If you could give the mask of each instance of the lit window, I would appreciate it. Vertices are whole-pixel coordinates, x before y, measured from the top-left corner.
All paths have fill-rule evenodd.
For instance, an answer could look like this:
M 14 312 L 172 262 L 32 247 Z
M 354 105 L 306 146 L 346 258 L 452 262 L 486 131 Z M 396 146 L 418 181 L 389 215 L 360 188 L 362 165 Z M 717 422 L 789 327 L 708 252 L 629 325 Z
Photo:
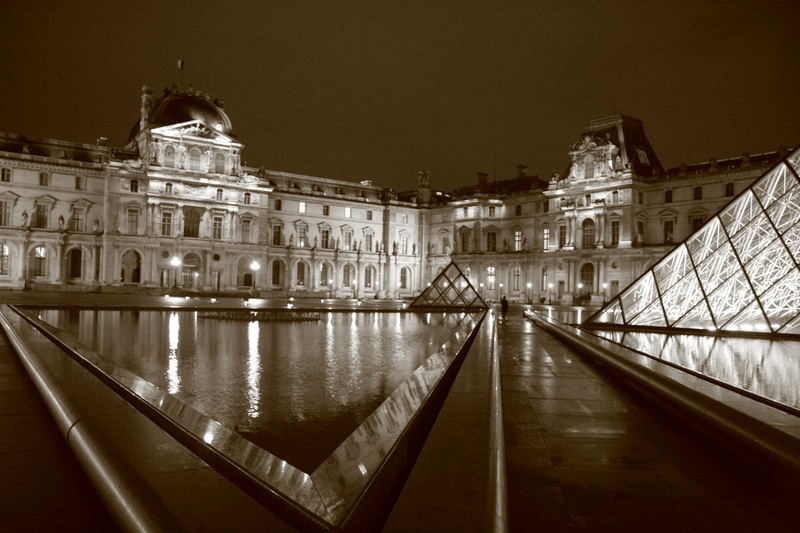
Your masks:
M 49 186 L 50 182 L 50 175 L 46 172 L 40 172 L 39 175 L 39 185 L 42 186 Z
M 244 193 L 243 202 L 244 204 L 249 205 L 251 202 L 251 193 L 247 192 Z
M 9 168 L 2 168 L 0 171 L 0 181 L 5 182 L 10 182 L 11 180 L 11 169 Z
M 350 207 L 346 207 L 344 208 L 345 218 L 351 218 L 351 209 Z
M 307 229 L 303 226 L 299 226 L 297 229 L 297 247 L 307 247 Z
M 8 245 L 2 244 L 0 247 L 0 275 L 6 276 L 9 275 L 9 263 L 10 253 Z
M 299 202 L 298 208 L 298 212 L 302 214 L 306 213 L 306 203 L 304 202 Z
M 491 290 L 495 290 L 496 286 L 496 267 L 490 265 L 487 269 L 487 289 Z
M 161 236 L 170 236 L 172 233 L 172 212 L 163 212 L 161 218 Z
M 223 216 L 213 216 L 212 234 L 212 238 L 218 240 L 222 239 L 223 227 Z
M 543 249 L 545 251 L 549 249 L 550 231 L 549 227 L 545 227 L 542 231 L 542 235 Z
M 139 190 L 139 184 L 138 180 L 131 180 L 130 183 L 130 191 L 133 192 L 138 192 Z
M 33 275 L 36 277 L 42 277 L 46 276 L 47 258 L 47 252 L 45 246 L 39 246 L 34 249 L 33 265 Z
M 515 230 L 513 234 L 514 240 L 514 251 L 521 251 L 522 247 L 523 235 L 521 230 Z

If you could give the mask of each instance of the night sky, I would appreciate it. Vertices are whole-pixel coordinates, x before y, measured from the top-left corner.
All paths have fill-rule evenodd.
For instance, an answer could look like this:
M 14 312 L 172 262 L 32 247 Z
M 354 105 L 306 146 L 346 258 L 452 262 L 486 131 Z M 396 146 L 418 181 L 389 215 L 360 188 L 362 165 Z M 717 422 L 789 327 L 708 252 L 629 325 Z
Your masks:
M 141 86 L 146 83 L 157 91 L 181 79 L 176 60 L 185 61 L 184 81 L 225 101 L 236 134 L 246 146 L 243 159 L 252 166 L 354 181 L 366 179 L 400 190 L 414 188 L 417 170 L 430 170 L 434 187 L 447 189 L 473 183 L 479 170 L 501 178 L 512 176 L 518 163 L 543 177 L 566 168 L 568 148 L 579 138 L 587 121 L 619 111 L 640 118 L 663 166 L 772 150 L 800 142 L 800 1 L 535 1 L 521 2 L 459 1 L 387 2 L 256 0 L 248 2 L 119 1 L 89 2 L 18 2 L 4 6 L 0 36 L 3 76 L 0 86 L 0 131 L 85 142 L 104 136 L 120 146 L 138 115 Z

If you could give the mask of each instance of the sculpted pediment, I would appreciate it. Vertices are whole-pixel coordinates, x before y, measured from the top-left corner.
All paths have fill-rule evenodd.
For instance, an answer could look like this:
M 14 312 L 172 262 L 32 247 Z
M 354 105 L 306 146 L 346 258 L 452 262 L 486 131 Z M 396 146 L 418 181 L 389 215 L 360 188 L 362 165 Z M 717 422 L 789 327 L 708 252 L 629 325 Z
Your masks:
M 166 137 L 191 137 L 209 140 L 222 143 L 239 144 L 235 139 L 197 120 L 187 122 L 155 128 L 151 131 L 155 134 L 162 135 Z

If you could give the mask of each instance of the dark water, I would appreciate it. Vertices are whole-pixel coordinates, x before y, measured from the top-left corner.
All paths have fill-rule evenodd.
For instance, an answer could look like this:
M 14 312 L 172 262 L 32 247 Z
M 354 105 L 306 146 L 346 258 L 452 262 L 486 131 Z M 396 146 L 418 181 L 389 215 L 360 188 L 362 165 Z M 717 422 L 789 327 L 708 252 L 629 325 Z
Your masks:
M 319 322 L 241 322 L 199 318 L 195 312 L 45 310 L 39 314 L 47 322 L 77 334 L 83 344 L 183 400 L 206 415 L 234 429 L 260 446 L 306 471 L 311 471 L 432 353 L 449 338 L 458 321 L 457 314 L 375 313 L 323 313 Z

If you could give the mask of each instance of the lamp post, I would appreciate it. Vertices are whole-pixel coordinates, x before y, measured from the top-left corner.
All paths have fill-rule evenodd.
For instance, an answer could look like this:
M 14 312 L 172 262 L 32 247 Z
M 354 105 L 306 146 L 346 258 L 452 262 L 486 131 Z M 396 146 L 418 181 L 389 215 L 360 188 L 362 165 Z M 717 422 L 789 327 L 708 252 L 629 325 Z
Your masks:
M 173 256 L 170 260 L 170 265 L 174 268 L 173 287 L 177 288 L 178 269 L 181 265 L 181 260 L 178 256 Z
M 604 282 L 602 285 L 603 291 L 603 303 L 605 306 L 607 299 L 607 290 L 608 284 Z
M 579 282 L 577 285 L 578 293 L 578 305 L 581 305 L 582 301 L 583 293 L 583 287 L 584 287 L 583 283 Z
M 251 294 L 255 288 L 256 284 L 256 273 L 259 269 L 260 271 L 261 266 L 259 262 L 255 260 L 253 260 L 249 266 L 252 272 L 251 289 Z
M 332 285 L 333 279 L 328 279 L 329 293 L 329 299 L 332 299 Z
M 529 306 L 532 302 L 531 292 L 532 284 L 533 283 L 529 282 L 527 284 L 527 291 L 528 293 L 527 302 Z
M 552 305 L 552 297 L 553 287 L 553 283 L 549 283 L 548 285 L 548 289 L 549 305 Z

